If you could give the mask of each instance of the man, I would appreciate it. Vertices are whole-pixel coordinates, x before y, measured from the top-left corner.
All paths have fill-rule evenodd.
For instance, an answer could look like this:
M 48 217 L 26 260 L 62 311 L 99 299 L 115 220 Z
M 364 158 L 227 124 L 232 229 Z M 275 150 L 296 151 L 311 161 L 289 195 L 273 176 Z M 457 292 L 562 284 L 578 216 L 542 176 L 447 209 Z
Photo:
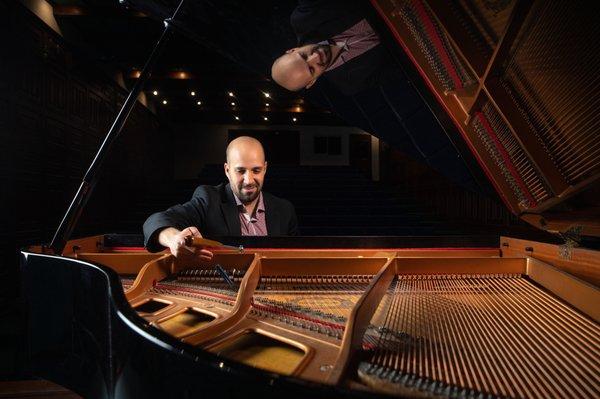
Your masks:
M 185 204 L 173 206 L 165 211 L 151 215 L 144 224 L 145 245 L 149 251 L 155 252 L 167 247 L 176 257 L 190 261 L 209 261 L 212 257 L 212 253 L 205 249 L 196 249 L 185 246 L 185 238 L 189 236 L 228 236 L 251 235 L 259 236 L 270 235 L 298 235 L 297 219 L 293 205 L 287 200 L 281 199 L 262 191 L 267 165 L 263 147 L 259 141 L 251 137 L 243 136 L 233 140 L 227 147 L 224 168 L 229 183 L 216 186 L 199 186 L 195 191 L 191 200 Z
M 348 1 L 301 0 L 291 15 L 290 21 L 298 40 L 299 46 L 288 50 L 273 63 L 271 73 L 274 81 L 288 90 L 296 91 L 313 86 L 319 77 L 324 74 L 339 89 L 345 94 L 354 94 L 368 87 L 375 86 L 380 79 L 386 56 L 377 34 L 365 18 L 360 6 L 360 2 Z

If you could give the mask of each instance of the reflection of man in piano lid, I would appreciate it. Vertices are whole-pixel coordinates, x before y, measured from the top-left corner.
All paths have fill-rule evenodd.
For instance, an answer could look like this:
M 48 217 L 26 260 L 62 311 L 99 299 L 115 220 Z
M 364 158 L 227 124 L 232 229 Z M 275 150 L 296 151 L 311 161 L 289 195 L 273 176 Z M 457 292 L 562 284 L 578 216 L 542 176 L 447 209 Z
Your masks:
M 287 89 L 293 91 L 297 91 L 303 88 L 310 88 L 316 81 L 331 65 L 341 52 L 342 48 L 336 45 L 322 44 L 311 44 L 287 50 L 285 54 L 278 58 L 274 63 L 272 67 L 272 77 L 278 84 Z
M 151 215 L 144 224 L 145 245 L 150 252 L 159 251 L 165 247 L 169 248 L 172 254 L 189 262 L 202 261 L 211 261 L 213 253 L 205 248 L 193 248 L 186 245 L 186 238 L 208 236 L 237 236 L 294 235 L 298 234 L 295 210 L 290 202 L 262 191 L 267 165 L 263 147 L 259 141 L 251 137 L 243 136 L 231 141 L 226 150 L 226 161 L 224 171 L 229 183 L 216 186 L 198 186 L 191 200 L 185 203 Z
M 325 1 L 301 0 L 289 19 L 297 37 L 298 46 L 290 49 L 274 61 L 270 72 L 274 81 L 288 90 L 295 91 L 311 87 L 321 75 L 326 74 L 328 80 L 346 94 L 352 94 L 377 84 L 381 73 L 383 54 L 379 37 L 364 16 L 364 11 L 355 2 L 339 1 Z

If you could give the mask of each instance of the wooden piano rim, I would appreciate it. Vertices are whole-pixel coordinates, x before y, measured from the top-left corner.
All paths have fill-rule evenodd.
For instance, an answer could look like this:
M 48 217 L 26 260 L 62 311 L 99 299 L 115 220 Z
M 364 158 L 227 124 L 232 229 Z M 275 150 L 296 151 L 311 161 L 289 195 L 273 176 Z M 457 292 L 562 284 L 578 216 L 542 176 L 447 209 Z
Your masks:
M 600 292 L 598 288 L 574 277 L 538 259 L 527 256 L 526 252 L 516 250 L 514 243 L 553 246 L 551 244 L 535 243 L 521 240 L 509 239 L 503 237 L 502 240 L 508 240 L 508 246 L 502 243 L 502 247 L 509 246 L 514 259 L 506 257 L 502 258 L 489 257 L 479 258 L 451 258 L 455 261 L 466 260 L 467 262 L 480 261 L 485 263 L 520 262 L 522 266 L 522 274 L 530 277 L 533 281 L 542 286 L 548 291 L 561 298 L 571 305 L 579 309 L 597 322 L 600 317 L 597 310 L 589 305 L 600 303 Z M 441 263 L 449 259 L 445 258 L 403 257 L 401 255 L 393 258 L 388 267 L 391 271 L 391 265 L 404 262 L 415 264 L 426 262 Z M 595 251 L 575 249 L 574 254 L 583 251 L 586 259 L 596 255 Z M 346 377 L 343 373 L 337 380 L 337 385 L 349 383 Z M 86 262 L 82 258 L 76 260 L 80 262 Z M 297 377 L 304 378 L 301 372 Z M 86 263 L 94 264 L 93 260 Z M 230 331 L 235 332 L 235 326 Z M 493 273 L 495 269 L 487 271 Z M 242 322 L 247 319 L 241 317 Z M 318 382 L 327 382 L 323 379 Z M 576 293 L 575 298 L 571 297 Z M 505 252 L 505 247 L 501 251 Z
M 315 373 L 316 366 L 312 363 L 312 356 L 305 358 L 291 375 L 334 385 L 344 384 L 347 379 L 349 368 L 354 362 L 353 354 L 357 353 L 362 341 L 362 337 L 373 313 L 394 276 L 398 274 L 447 274 L 458 275 L 469 274 L 473 275 L 492 274 L 520 274 L 526 276 L 596 321 L 600 321 L 600 310 L 595 309 L 594 304 L 600 303 L 600 292 L 597 288 L 539 260 L 527 257 L 502 258 L 498 257 L 444 258 L 406 257 L 391 256 L 387 258 L 368 258 L 348 257 L 324 258 L 311 256 L 309 252 L 306 257 L 282 257 L 264 258 L 257 255 L 245 277 L 246 283 L 240 286 L 234 311 L 229 315 L 201 327 L 196 331 L 183 337 L 178 337 L 184 342 L 207 350 L 246 331 L 259 329 L 272 335 L 276 338 L 303 348 L 322 351 L 327 348 L 330 353 L 337 353 L 336 358 L 332 365 L 330 373 Z M 277 325 L 268 322 L 260 329 L 260 323 L 247 318 L 253 295 L 262 274 L 262 261 L 285 267 L 288 262 L 296 266 L 304 260 L 336 264 L 336 261 L 350 260 L 354 263 L 381 261 L 382 265 L 369 286 L 355 305 L 347 322 L 343 338 L 337 350 L 325 341 L 303 338 L 294 331 L 277 333 Z M 293 267 L 293 272 L 302 274 L 298 267 Z M 294 341 L 293 335 L 300 337 Z

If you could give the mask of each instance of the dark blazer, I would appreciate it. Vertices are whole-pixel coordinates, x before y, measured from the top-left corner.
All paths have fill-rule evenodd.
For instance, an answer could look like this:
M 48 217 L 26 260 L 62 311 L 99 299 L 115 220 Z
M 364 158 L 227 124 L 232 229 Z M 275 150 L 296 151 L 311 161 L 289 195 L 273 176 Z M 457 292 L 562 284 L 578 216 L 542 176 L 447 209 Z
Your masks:
M 153 253 L 165 249 L 158 243 L 157 236 L 161 230 L 168 227 L 174 227 L 180 230 L 190 226 L 196 226 L 204 237 L 235 236 L 241 236 L 241 228 L 238 209 L 231 189 L 229 184 L 221 184 L 217 186 L 200 185 L 195 191 L 190 201 L 171 207 L 165 211 L 153 214 L 145 222 L 143 228 L 146 248 Z M 294 206 L 289 201 L 277 197 L 263 191 L 263 198 L 268 236 L 289 235 L 298 235 L 299 233 Z
M 290 22 L 296 34 L 299 46 L 307 44 L 313 44 L 329 39 L 335 35 L 345 31 L 366 17 L 363 2 L 353 0 L 349 1 L 329 0 L 300 0 L 290 18 Z M 377 86 L 381 80 L 384 73 L 386 63 L 390 61 L 388 55 L 383 46 L 380 44 L 334 69 L 323 74 L 323 77 L 327 79 L 343 93 L 347 95 L 355 94 L 365 89 Z

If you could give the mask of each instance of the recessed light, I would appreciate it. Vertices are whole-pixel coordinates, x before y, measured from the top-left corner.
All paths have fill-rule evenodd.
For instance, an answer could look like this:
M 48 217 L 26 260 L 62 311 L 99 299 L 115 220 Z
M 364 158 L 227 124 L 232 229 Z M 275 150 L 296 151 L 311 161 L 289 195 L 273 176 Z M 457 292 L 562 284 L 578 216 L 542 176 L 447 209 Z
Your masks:
M 236 105 L 235 102 L 231 102 L 231 106 L 235 106 Z
M 270 107 L 268 106 L 271 104 L 267 103 L 265 105 L 266 107 Z
M 268 121 L 268 118 L 267 117 L 263 117 L 264 120 L 267 121 Z
M 241 119 L 237 116 L 235 116 L 233 117 L 237 120 L 239 120 Z
M 234 93 L 232 92 L 228 92 L 229 97 L 234 97 Z
M 190 92 L 191 96 L 195 96 L 196 95 L 195 91 L 192 91 Z
M 293 117 L 295 118 L 292 118 L 292 121 L 295 122 L 297 121 L 297 118 Z
M 265 91 L 264 95 L 266 98 L 270 98 L 270 94 L 266 92 Z
M 203 103 L 201 101 L 197 101 L 197 105 L 201 105 Z
M 153 93 L 154 96 L 157 96 L 158 95 L 158 91 L 154 90 Z
M 168 103 L 167 100 L 163 100 L 162 103 L 165 105 Z

